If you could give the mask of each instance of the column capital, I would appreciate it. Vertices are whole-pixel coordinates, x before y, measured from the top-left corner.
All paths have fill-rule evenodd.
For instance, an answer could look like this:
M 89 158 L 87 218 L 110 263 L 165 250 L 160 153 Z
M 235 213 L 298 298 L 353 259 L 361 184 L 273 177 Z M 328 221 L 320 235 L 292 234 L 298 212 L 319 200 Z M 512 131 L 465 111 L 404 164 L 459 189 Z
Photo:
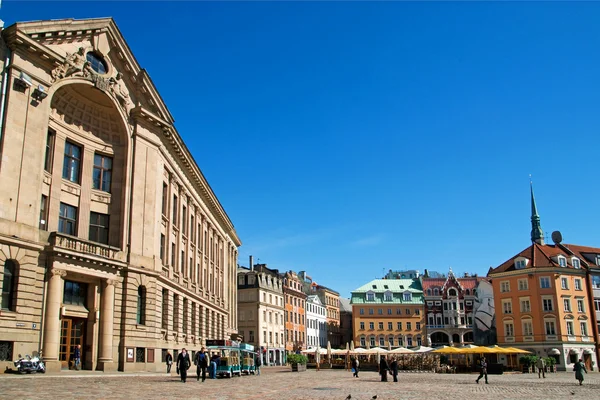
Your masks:
M 105 281 L 107 286 L 115 286 L 115 288 L 118 282 L 118 280 L 116 279 L 108 279 Z
M 57 275 L 63 278 L 67 275 L 67 271 L 65 270 L 55 268 L 51 268 L 49 272 L 50 272 L 51 276 L 57 276 Z

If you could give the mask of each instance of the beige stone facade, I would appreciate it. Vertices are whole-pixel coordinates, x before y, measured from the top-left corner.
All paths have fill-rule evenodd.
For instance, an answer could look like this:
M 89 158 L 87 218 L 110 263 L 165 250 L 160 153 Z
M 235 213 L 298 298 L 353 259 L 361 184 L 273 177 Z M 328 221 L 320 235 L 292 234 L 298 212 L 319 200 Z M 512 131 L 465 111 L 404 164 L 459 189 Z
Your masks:
M 2 31 L 1 62 L 9 64 L 2 79 L 2 126 L 0 130 L 0 268 L 3 291 L 0 318 L 0 368 L 5 369 L 19 353 L 29 354 L 42 348 L 49 371 L 69 367 L 73 346 L 81 343 L 83 369 L 162 371 L 164 353 L 185 347 L 192 351 L 200 348 L 206 339 L 223 339 L 237 333 L 237 301 L 236 274 L 239 239 L 231 222 L 173 125 L 173 119 L 147 74 L 137 62 L 112 19 L 66 20 L 17 23 Z

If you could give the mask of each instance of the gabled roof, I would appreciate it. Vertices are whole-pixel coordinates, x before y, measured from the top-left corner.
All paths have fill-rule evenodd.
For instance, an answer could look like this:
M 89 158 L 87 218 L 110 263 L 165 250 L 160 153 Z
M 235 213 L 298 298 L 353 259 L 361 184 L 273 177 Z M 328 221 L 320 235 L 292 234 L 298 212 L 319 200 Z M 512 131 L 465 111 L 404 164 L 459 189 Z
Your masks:
M 534 268 L 550 268 L 554 267 L 558 268 L 575 269 L 571 261 L 572 254 L 568 250 L 571 250 L 578 259 L 585 261 L 583 253 L 595 253 L 600 254 L 600 248 L 589 247 L 574 245 L 554 245 L 546 244 L 542 245 L 534 243 L 509 259 L 496 268 L 492 269 L 488 272 L 488 276 L 495 274 L 516 270 L 515 265 L 515 259 L 519 257 L 527 258 L 530 261 L 523 271 Z M 551 258 L 559 255 L 564 256 L 567 260 L 567 267 L 562 267 L 555 261 Z M 564 249 L 560 246 L 566 246 L 567 250 Z
M 340 308 L 340 312 L 352 312 L 352 308 L 350 303 L 350 299 L 344 298 L 340 298 L 339 301 Z
M 407 291 L 415 293 L 422 293 L 422 288 L 419 279 L 376 279 L 352 291 L 352 293 L 368 293 L 366 292 L 383 293 L 389 291 L 396 293 L 401 293 Z

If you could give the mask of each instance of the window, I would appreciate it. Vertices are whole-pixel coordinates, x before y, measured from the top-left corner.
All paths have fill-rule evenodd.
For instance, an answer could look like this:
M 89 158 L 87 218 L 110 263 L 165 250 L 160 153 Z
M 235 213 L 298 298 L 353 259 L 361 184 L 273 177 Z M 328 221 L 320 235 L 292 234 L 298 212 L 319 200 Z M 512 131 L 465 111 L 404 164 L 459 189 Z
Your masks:
M 523 335 L 526 336 L 533 336 L 533 327 L 532 322 L 531 320 L 527 320 L 522 322 L 523 330 Z
M 581 337 L 582 336 L 588 336 L 587 327 L 587 323 L 585 322 L 580 322 Z
M 576 269 L 580 269 L 580 260 L 576 258 L 572 258 L 572 263 L 574 268 Z
M 173 242 L 171 245 L 171 266 L 175 267 L 176 265 L 176 246 Z
M 39 229 L 48 231 L 48 225 L 47 221 L 48 217 L 48 197 L 42 194 L 41 199 L 40 207 L 39 224 Z
M 52 172 L 52 166 L 54 149 L 55 139 L 55 132 L 49 129 L 47 133 L 47 138 L 45 152 L 44 169 L 49 172 Z
M 374 322 L 370 322 L 369 324 L 369 328 L 370 330 L 374 330 Z
M 178 223 L 178 198 L 175 194 L 173 197 L 172 216 L 172 224 L 177 225 Z
M 182 208 L 182 209 L 181 230 L 183 235 L 187 236 L 187 207 L 184 205 Z
M 98 154 L 94 154 L 93 181 L 93 188 L 99 190 L 106 192 L 110 192 L 111 190 L 112 162 L 112 158 L 104 155 Z
M 374 310 L 375 309 L 371 308 L 369 310 L 369 315 L 373 315 L 374 314 Z
M 570 288 L 568 286 L 568 279 L 564 277 L 562 278 L 561 279 L 561 288 L 566 290 L 566 289 Z
M 388 322 L 388 330 L 393 330 L 393 324 L 392 322 Z
M 385 301 L 391 301 L 393 300 L 393 296 L 391 292 L 390 293 L 389 291 L 385 293 Z
M 567 331 L 567 335 L 572 336 L 574 335 L 574 329 L 573 322 L 571 321 L 567 321 L 566 324 Z
M 579 313 L 585 313 L 584 304 L 583 300 L 579 299 L 577 301 L 577 308 Z
M 514 326 L 512 322 L 506 322 L 504 323 L 505 335 L 507 337 L 514 337 Z
M 81 147 L 71 143 L 67 141 L 65 144 L 65 148 L 63 166 L 63 178 L 75 183 L 79 183 L 80 175 L 81 153 Z
M 510 285 L 509 281 L 502 281 L 500 284 L 500 291 L 503 292 L 509 292 L 510 290 Z
M 378 309 L 378 315 L 383 315 L 383 309 L 379 308 L 381 309 Z
M 512 314 L 512 304 L 511 300 L 502 300 L 502 306 L 504 315 L 505 314 Z
M 387 309 L 387 314 L 390 315 L 392 315 L 392 309 L 390 308 Z
M 366 346 L 366 342 L 365 337 L 361 337 L 360 340 L 360 346 L 364 347 Z
M 138 287 L 137 308 L 137 325 L 145 325 L 146 319 L 146 287 L 142 285 Z
M 407 345 L 408 347 L 412 347 L 412 337 L 409 336 L 407 339 Z
M 94 71 L 99 74 L 106 74 L 106 73 L 108 69 L 105 62 L 100 55 L 97 54 L 93 52 L 88 52 L 86 55 L 86 59 L 93 71 Z
M 412 301 L 412 295 L 409 291 L 408 293 L 404 293 L 404 301 Z
M 524 290 L 528 290 L 528 283 L 527 279 L 519 279 L 518 282 L 518 290 L 520 291 Z
M 582 289 L 581 279 L 575 279 L 575 283 L 574 287 L 575 285 L 575 290 L 581 291 Z
M 14 342 L 4 341 L 0 341 L 0 361 L 12 361 L 13 359 L 13 348 Z
M 383 330 L 384 329 L 384 325 L 383 322 L 379 322 L 378 325 L 379 330 Z
M 567 258 L 562 257 L 558 257 L 558 261 L 560 266 L 562 267 L 566 267 L 567 266 L 566 259 Z
M 421 325 L 418 321 L 416 324 L 415 322 L 415 328 L 416 330 L 420 330 L 421 329 Z
M 373 348 L 375 345 L 375 337 L 372 336 L 370 339 L 370 344 Z
M 166 289 L 162 289 L 162 316 L 161 327 L 166 330 L 168 327 L 168 296 L 168 290 Z
M 569 299 L 565 299 L 563 300 L 564 310 L 566 312 L 571 312 L 571 304 Z
M 403 314 L 402 313 L 401 308 L 397 308 L 396 310 L 396 314 L 399 315 Z
M 548 277 L 541 277 L 540 280 L 540 286 L 542 289 L 546 289 L 551 287 L 550 282 L 550 278 Z
M 87 296 L 88 288 L 87 284 L 83 283 L 69 281 L 65 281 L 64 284 L 63 303 L 66 304 L 82 306 L 86 306 L 87 301 Z
M 544 299 L 543 300 L 543 311 L 548 312 L 553 311 L 553 304 L 552 299 L 548 298 Z
M 163 182 L 162 193 L 162 208 L 161 206 L 162 213 L 165 217 L 167 214 L 167 209 L 168 189 L 168 184 Z
M 549 335 L 556 335 L 555 322 L 551 320 L 546 320 L 545 323 L 546 334 Z
M 364 330 L 365 329 L 365 325 L 364 322 L 360 322 L 360 330 Z
M 77 208 L 64 203 L 60 203 L 59 220 L 58 232 L 63 233 L 70 235 L 75 236 L 77 232 Z
M 359 314 L 362 315 L 364 315 L 364 308 L 360 308 L 359 310 Z
M 18 282 L 17 275 L 17 265 L 15 261 L 9 259 L 4 262 L 3 279 L 2 292 L 1 305 L 1 309 L 5 310 L 14 311 L 16 310 L 16 299 Z
M 380 338 L 379 336 L 379 346 L 385 346 L 385 338 L 381 336 Z
M 173 296 L 173 330 L 177 332 L 177 330 L 178 332 L 180 327 L 179 314 L 179 296 L 175 294 Z M 207 315 L 208 317 L 208 312 Z
M 402 322 L 397 322 L 397 330 L 401 331 L 402 329 Z
M 592 278 L 592 284 L 593 288 L 599 289 L 600 287 L 600 275 L 593 275 Z M 600 262 L 600 256 L 598 256 L 597 260 Z M 600 265 L 599 263 L 598 265 Z
M 373 301 L 375 300 L 375 296 L 374 293 L 367 293 L 367 301 Z
M 522 299 L 520 302 L 520 311 L 524 313 L 527 312 L 531 312 L 531 308 L 530 301 L 529 299 Z
M 411 329 L 412 331 L 412 324 L 411 322 L 407 322 L 406 325 L 406 329 L 410 331 Z
M 91 212 L 90 217 L 89 236 L 89 240 L 100 243 L 104 244 L 108 244 L 109 230 L 109 215 Z
M 166 247 L 166 238 L 164 234 L 161 234 L 160 241 L 160 258 L 163 264 L 164 264 L 165 260 L 165 254 L 166 250 L 165 245 Z
M 600 299 L 595 299 L 594 302 L 595 311 L 600 311 Z
M 526 264 L 525 260 L 517 260 L 515 264 L 515 268 L 518 269 L 524 269 L 526 265 Z

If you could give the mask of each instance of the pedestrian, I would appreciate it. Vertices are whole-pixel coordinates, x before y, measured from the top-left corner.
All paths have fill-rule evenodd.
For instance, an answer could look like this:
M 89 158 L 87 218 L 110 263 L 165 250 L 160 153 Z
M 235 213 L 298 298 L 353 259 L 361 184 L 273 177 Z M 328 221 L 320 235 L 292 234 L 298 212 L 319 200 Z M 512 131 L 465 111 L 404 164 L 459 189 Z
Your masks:
M 166 356 L 166 361 L 167 373 L 170 374 L 173 361 L 173 357 L 169 350 Z
M 483 377 L 485 377 L 485 383 L 488 384 L 487 365 L 487 363 L 485 357 L 482 357 L 480 361 L 480 374 L 478 378 L 476 379 L 476 383 L 479 383 L 479 380 Z
M 73 353 L 74 365 L 74 366 L 76 370 L 80 370 L 81 368 L 81 346 L 79 343 L 75 348 Z
M 207 356 L 205 352 L 205 348 L 203 347 L 196 355 L 195 360 L 194 362 L 197 367 L 197 382 L 200 378 L 200 375 L 202 375 L 202 382 L 204 382 L 206 378 L 206 369 L 208 365 L 208 363 Z
M 260 375 L 260 370 L 262 363 L 261 359 L 260 354 L 255 357 L 255 366 L 256 374 L 259 375 Z
M 577 363 L 575 363 L 573 371 L 575 371 L 575 376 L 578 381 L 581 386 L 584 379 L 584 377 L 583 372 L 587 373 L 587 370 L 581 358 Z
M 218 356 L 215 354 L 214 353 L 211 357 L 210 362 L 210 378 L 213 379 L 217 379 L 217 364 Z
M 353 374 L 353 376 L 358 378 L 359 368 L 359 361 L 357 357 L 352 357 L 351 361 L 351 365 Z
M 394 358 L 393 356 L 392 361 L 390 366 L 391 370 L 391 373 L 393 377 L 393 381 L 396 382 L 398 382 L 397 375 L 398 377 L 398 364 L 395 356 Z
M 187 378 L 187 370 L 190 368 L 191 364 L 189 356 L 189 355 L 184 347 L 181 352 L 178 356 L 177 361 L 177 371 L 180 376 L 183 383 L 185 383 Z
M 390 369 L 386 360 L 385 356 L 381 356 L 380 361 L 379 368 L 379 372 L 381 376 L 381 382 L 387 382 L 387 376 L 388 372 Z
M 543 376 L 544 379 L 545 377 L 545 368 L 546 364 L 544 358 L 540 357 L 537 361 L 536 364 L 538 371 L 538 378 L 540 378 Z

